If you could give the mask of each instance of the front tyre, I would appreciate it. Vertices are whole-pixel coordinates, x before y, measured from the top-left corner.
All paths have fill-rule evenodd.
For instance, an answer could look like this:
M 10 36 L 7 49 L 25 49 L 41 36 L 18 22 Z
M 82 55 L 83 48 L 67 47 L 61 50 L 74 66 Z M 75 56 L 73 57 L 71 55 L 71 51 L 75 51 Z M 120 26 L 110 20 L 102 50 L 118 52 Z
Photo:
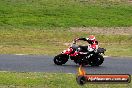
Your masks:
M 53 61 L 55 61 L 53 62 L 57 65 L 60 65 L 65 64 L 68 60 L 68 56 L 63 54 L 58 54 L 60 55 L 55 56 Z

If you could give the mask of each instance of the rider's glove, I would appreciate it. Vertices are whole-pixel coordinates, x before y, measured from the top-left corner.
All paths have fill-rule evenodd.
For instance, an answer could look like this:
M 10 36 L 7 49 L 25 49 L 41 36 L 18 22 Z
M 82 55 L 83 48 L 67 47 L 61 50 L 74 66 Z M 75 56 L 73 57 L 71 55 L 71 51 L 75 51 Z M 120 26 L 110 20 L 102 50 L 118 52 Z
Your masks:
M 74 42 L 78 41 L 78 38 L 77 38 L 73 40 L 76 41 Z
M 76 41 L 73 41 L 73 44 L 76 44 Z

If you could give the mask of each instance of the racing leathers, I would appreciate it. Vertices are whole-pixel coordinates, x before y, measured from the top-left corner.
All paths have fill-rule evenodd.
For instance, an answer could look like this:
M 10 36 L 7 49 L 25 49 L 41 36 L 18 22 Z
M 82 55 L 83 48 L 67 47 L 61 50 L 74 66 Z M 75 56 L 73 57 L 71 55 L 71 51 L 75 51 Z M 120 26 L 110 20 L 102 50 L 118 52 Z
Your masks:
M 87 50 L 89 52 L 95 51 L 96 52 L 98 48 L 98 41 L 94 40 L 92 41 L 88 39 L 90 38 L 78 38 L 74 40 L 75 42 L 79 40 L 87 41 L 89 43 L 88 46 L 80 46 L 80 48 Z

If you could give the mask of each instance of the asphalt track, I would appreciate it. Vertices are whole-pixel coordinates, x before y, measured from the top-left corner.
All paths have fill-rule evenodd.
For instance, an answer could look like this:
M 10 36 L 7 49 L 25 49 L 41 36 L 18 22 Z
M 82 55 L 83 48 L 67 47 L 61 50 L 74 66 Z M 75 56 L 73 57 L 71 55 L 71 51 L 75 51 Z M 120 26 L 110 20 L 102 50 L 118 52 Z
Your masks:
M 37 55 L 0 55 L 0 71 L 4 71 L 21 72 L 52 72 L 59 73 L 57 72 L 68 73 L 76 73 L 78 68 L 78 64 L 77 66 L 73 61 L 69 60 L 65 65 L 59 66 L 55 65 L 53 62 L 53 56 Z M 105 61 L 104 62 L 101 66 L 97 67 L 89 67 L 91 66 L 84 67 L 87 73 L 102 74 L 112 74 L 110 73 L 117 74 L 132 74 L 132 57 L 105 57 Z

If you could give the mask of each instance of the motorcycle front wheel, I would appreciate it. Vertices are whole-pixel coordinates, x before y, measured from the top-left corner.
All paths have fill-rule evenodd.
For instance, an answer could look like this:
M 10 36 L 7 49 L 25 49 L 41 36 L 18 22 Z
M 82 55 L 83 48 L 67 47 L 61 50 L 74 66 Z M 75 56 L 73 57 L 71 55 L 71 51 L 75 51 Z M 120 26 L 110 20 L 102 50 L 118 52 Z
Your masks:
M 60 65 L 65 64 L 68 60 L 68 56 L 63 54 L 58 54 L 60 55 L 55 56 L 53 60 L 56 65 Z

